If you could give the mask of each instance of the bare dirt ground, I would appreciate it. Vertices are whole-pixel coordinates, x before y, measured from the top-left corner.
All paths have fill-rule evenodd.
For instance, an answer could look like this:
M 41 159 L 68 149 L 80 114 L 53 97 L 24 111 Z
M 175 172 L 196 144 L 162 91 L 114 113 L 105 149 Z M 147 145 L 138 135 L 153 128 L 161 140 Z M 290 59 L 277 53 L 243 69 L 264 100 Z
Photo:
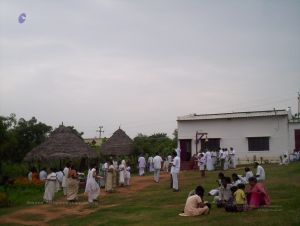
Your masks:
M 87 215 L 104 208 L 110 208 L 116 205 L 108 205 L 90 206 L 87 202 L 87 197 L 83 194 L 79 194 L 79 203 L 69 204 L 67 203 L 64 198 L 58 199 L 60 200 L 55 200 L 54 204 L 44 204 L 40 203 L 30 204 L 24 208 L 8 214 L 0 216 L 0 224 L 5 225 L 9 224 L 30 225 L 36 225 L 41 226 L 48 225 L 47 221 L 48 222 L 66 216 L 74 215 L 81 216 Z M 154 184 L 153 176 L 136 176 L 131 178 L 131 185 L 127 187 L 120 187 L 116 188 L 116 193 L 132 194 L 149 186 Z M 161 177 L 160 177 L 162 181 L 168 180 L 170 176 L 166 173 L 161 173 Z M 109 194 L 104 191 L 104 189 L 101 189 L 100 198 L 110 195 L 114 195 L 115 193 L 111 193 Z

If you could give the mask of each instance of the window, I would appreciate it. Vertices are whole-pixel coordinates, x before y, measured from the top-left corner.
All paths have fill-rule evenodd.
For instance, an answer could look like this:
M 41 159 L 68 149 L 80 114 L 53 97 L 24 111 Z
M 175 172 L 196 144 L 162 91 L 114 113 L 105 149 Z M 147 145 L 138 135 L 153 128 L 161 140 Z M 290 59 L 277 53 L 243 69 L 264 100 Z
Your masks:
M 220 147 L 220 138 L 210 138 L 206 141 L 205 139 L 201 139 L 201 150 L 203 150 L 207 149 L 211 151 L 214 150 L 218 150 Z
M 251 151 L 269 151 L 269 137 L 248 137 L 248 150 Z

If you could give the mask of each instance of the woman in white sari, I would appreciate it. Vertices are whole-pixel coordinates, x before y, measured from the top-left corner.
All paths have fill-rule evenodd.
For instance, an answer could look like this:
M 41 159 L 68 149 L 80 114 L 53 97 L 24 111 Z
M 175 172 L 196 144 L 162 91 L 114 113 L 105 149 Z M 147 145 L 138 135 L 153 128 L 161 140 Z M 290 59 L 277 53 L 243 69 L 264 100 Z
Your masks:
M 45 202 L 52 202 L 54 197 L 55 192 L 57 192 L 59 188 L 59 185 L 56 174 L 54 169 L 51 168 L 50 171 L 51 171 L 47 176 L 47 177 L 45 181 L 45 190 L 43 198 Z
M 125 171 L 125 186 L 129 186 L 130 184 L 131 172 L 130 174 L 131 167 L 127 164 Z
M 69 171 L 70 165 L 70 163 L 67 163 L 63 171 L 63 178 L 62 182 L 63 192 L 66 197 L 67 194 L 67 183 Z
M 125 184 L 125 176 L 126 164 L 125 160 L 122 160 L 120 165 L 119 166 L 119 184 L 120 186 L 124 186 Z
M 111 161 L 109 164 L 109 165 L 107 173 L 105 188 L 105 191 L 108 192 L 112 192 L 114 187 L 113 186 L 113 176 L 115 169 Z
M 100 187 L 98 183 L 96 181 L 97 176 L 96 171 L 96 166 L 94 165 L 89 171 L 88 173 L 86 185 L 85 191 L 88 196 L 88 201 L 89 203 L 93 203 L 94 200 L 98 200 L 97 199 L 100 194 Z

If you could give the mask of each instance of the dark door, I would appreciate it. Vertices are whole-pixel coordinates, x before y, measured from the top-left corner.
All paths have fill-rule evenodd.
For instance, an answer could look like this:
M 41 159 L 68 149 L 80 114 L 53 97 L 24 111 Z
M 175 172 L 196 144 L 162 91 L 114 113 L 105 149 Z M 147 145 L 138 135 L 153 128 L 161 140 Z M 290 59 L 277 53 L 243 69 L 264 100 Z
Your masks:
M 298 129 L 299 130 L 295 130 L 295 149 L 300 150 L 300 130 Z
M 181 161 L 189 161 L 191 157 L 191 139 L 182 139 L 184 140 L 180 140 L 180 145 L 181 153 L 180 155 Z

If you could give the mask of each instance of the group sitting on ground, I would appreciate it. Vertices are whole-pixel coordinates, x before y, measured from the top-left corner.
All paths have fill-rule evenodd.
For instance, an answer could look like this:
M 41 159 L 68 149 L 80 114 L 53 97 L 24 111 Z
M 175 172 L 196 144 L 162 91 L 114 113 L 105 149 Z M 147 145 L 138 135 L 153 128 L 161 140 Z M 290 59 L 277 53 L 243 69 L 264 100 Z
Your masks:
M 226 177 L 223 173 L 219 173 L 219 178 L 217 181 L 219 187 L 210 191 L 208 195 L 215 196 L 214 201 L 218 208 L 225 208 L 226 211 L 233 212 L 240 212 L 267 206 L 271 203 L 267 192 L 263 183 L 265 179 L 265 172 L 262 166 L 257 162 L 255 162 L 256 169 L 256 173 L 255 177 L 249 167 L 246 167 L 245 170 L 246 175 L 244 177 L 233 173 L 231 177 Z M 247 189 L 245 188 L 247 184 Z

